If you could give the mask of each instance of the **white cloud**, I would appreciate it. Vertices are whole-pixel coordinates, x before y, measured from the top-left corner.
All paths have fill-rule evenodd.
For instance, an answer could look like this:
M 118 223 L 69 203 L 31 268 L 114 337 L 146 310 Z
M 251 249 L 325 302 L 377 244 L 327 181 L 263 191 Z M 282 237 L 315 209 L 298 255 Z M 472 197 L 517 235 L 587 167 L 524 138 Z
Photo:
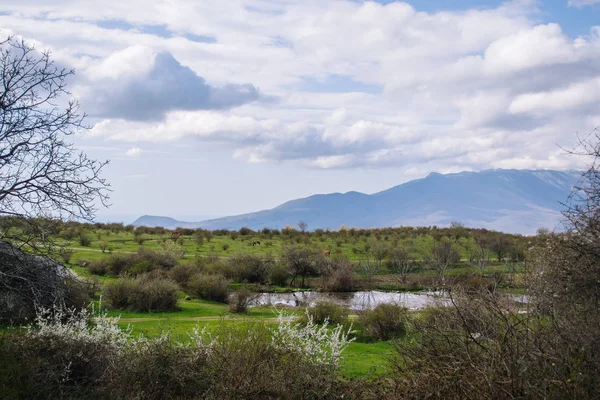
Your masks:
M 569 0 L 568 5 L 569 3 L 569 6 L 579 7 L 580 8 L 586 6 L 594 5 L 595 4 L 600 3 L 600 0 Z
M 421 171 L 435 167 L 441 170 L 478 169 L 494 166 L 569 166 L 556 151 L 556 143 L 567 146 L 575 139 L 575 133 L 589 130 L 598 119 L 598 84 L 600 77 L 600 30 L 594 27 L 587 36 L 570 39 L 557 24 L 535 24 L 536 1 L 513 1 L 491 9 L 424 13 L 401 1 L 385 5 L 373 2 L 264 0 L 248 2 L 242 0 L 165 3 L 103 1 L 85 3 L 68 0 L 54 2 L 5 0 L 3 7 L 11 15 L 0 15 L 0 25 L 48 45 L 61 61 L 78 67 L 79 80 L 73 91 L 88 112 L 99 117 L 92 133 L 98 138 L 129 143 L 207 141 L 224 147 L 236 158 L 256 162 L 293 160 L 308 167 L 326 168 L 406 166 Z M 349 93 L 329 87 L 329 75 L 342 76 L 341 85 L 350 82 L 384 88 L 382 93 Z M 277 102 L 258 101 L 258 88 L 279 98 Z M 184 37 L 191 34 L 215 37 L 215 43 L 200 42 Z M 159 34 L 159 25 L 171 34 Z M 120 28 L 101 28 L 110 23 Z
M 168 110 L 226 109 L 259 99 L 259 91 L 252 85 L 227 84 L 221 87 L 215 87 L 207 84 L 204 79 L 189 68 L 181 65 L 168 51 L 158 53 L 147 47 L 141 46 L 134 46 L 112 54 L 101 62 L 91 66 L 87 71 L 88 84 L 78 88 L 77 93 L 83 105 L 90 109 L 92 116 L 124 118 L 138 120 L 160 120 Z
M 125 152 L 125 154 L 128 158 L 129 157 L 135 158 L 140 156 L 143 152 L 143 150 L 138 147 L 133 147 L 129 149 Z

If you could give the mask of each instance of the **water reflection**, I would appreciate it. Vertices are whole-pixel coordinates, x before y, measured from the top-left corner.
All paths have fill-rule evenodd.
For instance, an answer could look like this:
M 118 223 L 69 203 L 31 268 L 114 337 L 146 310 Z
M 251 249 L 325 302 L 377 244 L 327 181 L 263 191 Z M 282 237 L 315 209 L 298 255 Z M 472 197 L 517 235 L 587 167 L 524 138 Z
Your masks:
M 262 293 L 254 300 L 254 305 L 282 305 L 294 307 L 302 307 L 313 306 L 319 301 L 329 301 L 353 310 L 360 310 L 371 309 L 382 303 L 394 303 L 408 308 L 412 310 L 419 310 L 435 304 L 441 304 L 445 305 L 449 304 L 448 298 L 442 295 L 430 292 L 410 293 L 396 293 L 376 291 L 365 291 L 349 293 L 325 293 L 321 292 L 303 291 L 305 292 L 281 293 Z

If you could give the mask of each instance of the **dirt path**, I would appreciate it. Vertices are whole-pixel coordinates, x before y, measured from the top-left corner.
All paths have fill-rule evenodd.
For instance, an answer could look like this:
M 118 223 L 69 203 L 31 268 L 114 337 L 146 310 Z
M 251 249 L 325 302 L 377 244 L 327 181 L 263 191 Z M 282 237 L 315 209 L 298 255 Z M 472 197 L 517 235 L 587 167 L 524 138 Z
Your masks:
M 263 322 L 278 322 L 279 318 L 275 317 L 265 318 L 248 318 L 226 315 L 228 316 L 213 316 L 191 317 L 152 317 L 130 318 L 120 318 L 119 322 L 131 323 L 140 322 L 160 321 L 166 319 L 170 320 L 183 321 L 189 321 L 193 322 L 208 321 L 231 320 L 255 320 Z M 285 318 L 291 321 L 296 317 L 289 317 Z

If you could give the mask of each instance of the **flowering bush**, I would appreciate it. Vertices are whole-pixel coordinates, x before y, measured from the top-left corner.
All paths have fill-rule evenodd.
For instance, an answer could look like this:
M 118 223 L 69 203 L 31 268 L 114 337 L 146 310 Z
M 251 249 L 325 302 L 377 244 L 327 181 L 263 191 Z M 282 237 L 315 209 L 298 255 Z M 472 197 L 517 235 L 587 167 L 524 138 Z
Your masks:
M 294 352 L 301 355 L 306 360 L 312 363 L 319 365 L 327 366 L 337 370 L 341 358 L 341 354 L 348 344 L 354 340 L 349 338 L 351 329 L 345 330 L 341 324 L 331 328 L 327 320 L 321 325 L 315 324 L 312 316 L 307 311 L 306 316 L 306 322 L 302 324 L 298 323 L 293 323 L 291 318 L 280 312 L 278 319 L 279 324 L 277 328 L 271 330 L 273 335 L 272 342 L 273 347 L 280 350 Z

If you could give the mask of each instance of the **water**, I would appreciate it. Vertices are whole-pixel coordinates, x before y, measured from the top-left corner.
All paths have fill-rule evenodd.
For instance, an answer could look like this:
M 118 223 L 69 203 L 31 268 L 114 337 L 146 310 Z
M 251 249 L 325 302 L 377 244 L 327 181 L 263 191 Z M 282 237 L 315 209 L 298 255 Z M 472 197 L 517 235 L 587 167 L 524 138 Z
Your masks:
M 274 305 L 282 305 L 294 307 L 306 307 L 313 306 L 319 301 L 328 301 L 353 310 L 360 310 L 371 309 L 382 303 L 391 303 L 406 307 L 412 310 L 419 310 L 435 304 L 449 305 L 448 297 L 430 292 L 408 293 L 399 293 L 375 291 L 364 291 L 348 293 L 335 293 L 304 291 L 305 292 L 281 293 L 262 293 L 257 296 L 253 302 L 253 306 Z

